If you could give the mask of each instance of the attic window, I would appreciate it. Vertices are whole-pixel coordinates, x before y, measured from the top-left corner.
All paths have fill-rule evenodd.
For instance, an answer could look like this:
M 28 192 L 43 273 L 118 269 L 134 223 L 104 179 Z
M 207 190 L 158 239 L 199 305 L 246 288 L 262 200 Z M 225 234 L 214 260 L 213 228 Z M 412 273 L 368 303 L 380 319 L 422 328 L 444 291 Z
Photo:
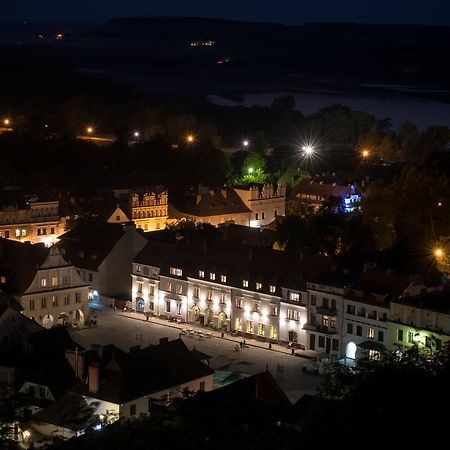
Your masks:
M 211 272 L 210 271 L 209 278 L 210 276 L 210 280 L 214 281 L 215 279 L 215 273 Z
M 183 274 L 183 273 L 182 269 L 178 268 L 170 267 L 170 274 L 173 275 L 178 276 L 182 276 Z
M 222 273 L 220 280 L 221 278 L 221 282 L 223 283 L 226 283 L 227 281 L 227 276 L 223 274 Z
M 5 284 L 6 282 L 6 278 L 5 276 L 1 276 L 0 278 L 0 282 L 1 284 Z
M 242 283 L 243 287 L 248 287 L 248 280 L 243 280 Z
M 270 285 L 269 288 L 269 292 L 271 293 L 275 293 L 276 289 L 276 286 L 272 285 Z
M 199 270 L 199 278 L 204 278 L 205 276 L 205 272 L 203 270 Z
M 262 288 L 262 283 L 258 282 L 256 284 L 256 290 L 261 290 Z
M 136 272 L 139 273 L 141 272 L 141 266 L 140 265 L 136 265 Z

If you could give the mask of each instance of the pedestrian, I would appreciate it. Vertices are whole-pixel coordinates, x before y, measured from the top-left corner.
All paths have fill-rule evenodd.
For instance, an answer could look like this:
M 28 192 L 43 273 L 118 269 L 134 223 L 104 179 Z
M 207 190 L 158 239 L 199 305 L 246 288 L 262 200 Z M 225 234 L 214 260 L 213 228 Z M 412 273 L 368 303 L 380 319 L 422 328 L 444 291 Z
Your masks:
M 269 341 L 269 349 L 272 349 L 272 345 Z
M 246 348 L 246 342 L 244 338 L 243 343 L 243 348 Z
M 221 338 L 224 338 L 224 332 L 221 332 Z
M 243 343 L 241 340 L 239 343 L 240 348 L 243 348 Z
M 294 350 L 295 352 L 294 348 L 292 348 L 291 353 L 293 356 L 294 354 Z

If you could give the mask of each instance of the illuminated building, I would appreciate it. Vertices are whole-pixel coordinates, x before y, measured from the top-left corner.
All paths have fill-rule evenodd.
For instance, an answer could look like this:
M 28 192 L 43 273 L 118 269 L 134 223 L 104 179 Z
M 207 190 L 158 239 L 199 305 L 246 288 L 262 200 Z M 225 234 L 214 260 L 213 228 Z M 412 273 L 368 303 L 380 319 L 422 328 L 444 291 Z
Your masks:
M 38 201 L 29 201 L 24 206 L 14 205 L 4 206 L 0 213 L 0 237 L 23 242 L 38 243 L 42 243 L 49 246 L 57 242 L 57 237 L 64 232 L 65 226 L 65 220 L 59 216 L 59 201 L 53 201 L 44 202 Z
M 252 186 L 247 188 L 239 187 L 233 189 L 244 203 L 251 211 L 250 227 L 260 227 L 268 224 L 274 221 L 277 216 L 284 216 L 286 207 L 286 193 L 285 186 L 280 185 L 275 188 L 270 184 L 266 184 L 262 186 Z

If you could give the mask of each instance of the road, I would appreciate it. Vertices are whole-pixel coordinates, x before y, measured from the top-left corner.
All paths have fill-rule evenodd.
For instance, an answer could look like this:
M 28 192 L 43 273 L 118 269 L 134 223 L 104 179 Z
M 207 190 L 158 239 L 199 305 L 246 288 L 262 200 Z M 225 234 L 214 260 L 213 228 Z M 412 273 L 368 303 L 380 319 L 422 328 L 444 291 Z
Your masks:
M 211 356 L 210 366 L 216 371 L 229 373 L 236 376 L 243 374 L 251 375 L 264 371 L 267 367 L 288 396 L 291 401 L 295 401 L 305 393 L 313 393 L 322 379 L 321 377 L 304 373 L 301 368 L 312 363 L 309 360 L 266 348 L 261 348 L 250 346 L 237 352 L 234 350 L 235 342 L 225 339 L 221 339 L 219 335 L 215 337 L 200 339 L 193 337 L 182 336 L 183 341 L 190 350 L 194 348 Z M 123 350 L 128 351 L 131 346 L 138 345 L 144 346 L 158 343 L 160 338 L 167 337 L 171 340 L 180 337 L 180 330 L 160 322 L 145 322 L 140 315 L 127 315 L 108 309 L 93 312 L 97 317 L 98 323 L 96 327 L 70 331 L 74 340 L 87 349 L 93 344 L 107 345 L 112 343 Z

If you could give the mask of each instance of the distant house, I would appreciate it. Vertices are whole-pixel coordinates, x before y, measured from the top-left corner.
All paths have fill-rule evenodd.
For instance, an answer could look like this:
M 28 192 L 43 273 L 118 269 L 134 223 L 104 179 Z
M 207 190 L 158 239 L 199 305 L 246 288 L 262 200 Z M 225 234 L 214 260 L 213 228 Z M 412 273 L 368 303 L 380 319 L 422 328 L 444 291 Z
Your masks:
M 173 200 L 173 208 L 169 211 L 171 219 L 187 219 L 202 223 L 208 223 L 215 226 L 226 223 L 233 223 L 235 224 L 249 226 L 252 214 L 251 210 L 234 190 L 227 188 L 218 190 L 208 188 L 201 186 L 195 195 L 186 195 L 182 198 Z
M 357 191 L 354 185 L 350 185 L 346 186 L 335 183 L 327 183 L 310 179 L 307 179 L 300 182 L 294 187 L 289 197 L 288 202 L 290 209 L 295 209 L 302 205 L 311 206 L 314 210 L 318 210 L 328 199 L 332 198 L 336 199 L 340 206 L 335 209 L 337 209 L 343 212 L 351 212 L 356 208 L 361 200 L 361 196 Z
M 286 191 L 285 186 L 281 185 L 275 187 L 269 184 L 262 185 L 264 186 L 236 187 L 234 189 L 244 203 L 251 211 L 250 227 L 259 227 L 267 225 L 275 220 L 279 216 L 284 216 L 286 208 Z
M 94 301 L 99 301 L 100 297 L 113 298 L 128 292 L 130 283 L 129 274 L 133 258 L 146 245 L 147 241 L 132 223 L 122 224 L 103 222 L 79 224 L 72 230 L 62 235 L 58 244 L 61 252 L 76 268 L 82 280 L 91 286 Z
M 208 391 L 213 389 L 213 377 L 214 371 L 197 358 L 199 357 L 191 353 L 181 339 L 170 341 L 161 338 L 159 345 L 154 345 L 144 348 L 137 347 L 132 349 L 127 353 L 112 345 L 98 348 L 98 358 L 91 361 L 88 370 L 88 383 L 75 387 L 72 391 L 84 397 L 88 404 L 95 405 L 97 414 L 109 416 L 133 418 L 143 414 L 148 414 L 153 404 L 169 405 L 175 397 L 187 397 L 198 391 Z

